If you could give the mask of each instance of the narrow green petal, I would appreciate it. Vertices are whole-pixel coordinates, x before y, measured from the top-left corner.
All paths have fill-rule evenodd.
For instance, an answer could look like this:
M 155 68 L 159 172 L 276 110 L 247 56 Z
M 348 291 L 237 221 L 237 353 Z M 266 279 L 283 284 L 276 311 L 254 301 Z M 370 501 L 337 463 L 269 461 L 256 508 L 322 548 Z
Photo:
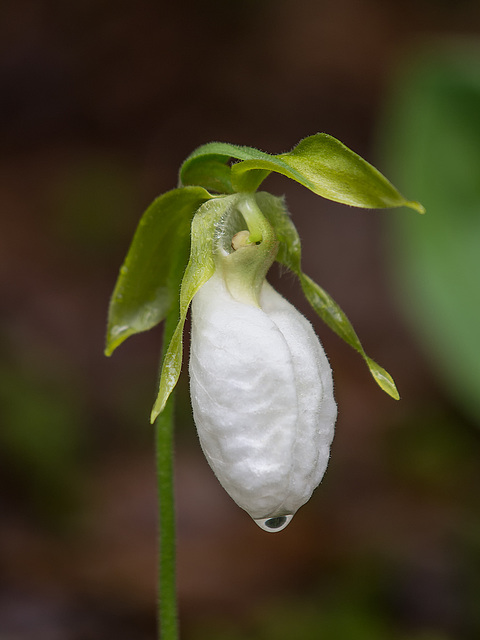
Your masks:
M 238 199 L 237 195 L 219 197 L 206 202 L 199 208 L 193 219 L 191 227 L 191 242 L 190 257 L 182 280 L 180 294 L 180 317 L 176 328 L 163 360 L 158 395 L 152 411 L 151 418 L 152 423 L 163 410 L 169 397 L 177 382 L 181 371 L 183 344 L 183 329 L 190 304 L 195 294 L 204 283 L 208 281 L 215 271 L 214 246 L 215 230 L 220 221 L 235 204 Z
M 340 307 L 327 292 L 306 275 L 301 273 L 300 278 L 302 289 L 312 307 L 328 326 L 348 344 L 354 348 L 364 359 L 373 377 L 379 386 L 389 395 L 393 398 L 399 400 L 399 395 L 394 382 L 390 374 L 366 354 L 354 329 L 347 317 Z
M 379 386 L 389 395 L 395 400 L 399 400 L 400 396 L 393 379 L 387 371 L 366 355 L 363 355 L 366 361 L 372 375 Z
M 381 388 L 393 398 L 399 399 L 399 395 L 392 378 L 388 373 L 366 354 L 354 329 L 344 312 L 328 293 L 301 271 L 301 247 L 298 233 L 285 207 L 283 199 L 275 197 L 267 193 L 261 192 L 256 194 L 257 203 L 266 217 L 274 228 L 280 245 L 276 260 L 284 265 L 299 277 L 303 292 L 314 310 L 335 333 L 362 355 L 372 375 Z

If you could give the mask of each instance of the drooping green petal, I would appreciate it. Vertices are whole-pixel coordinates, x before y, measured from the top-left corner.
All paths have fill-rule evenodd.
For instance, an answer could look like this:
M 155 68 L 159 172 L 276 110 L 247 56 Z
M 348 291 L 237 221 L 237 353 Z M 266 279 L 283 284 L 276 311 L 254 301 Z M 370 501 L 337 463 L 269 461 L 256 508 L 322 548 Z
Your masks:
M 179 378 L 182 363 L 183 329 L 190 304 L 195 294 L 204 283 L 208 281 L 215 271 L 214 252 L 215 230 L 220 221 L 235 204 L 238 199 L 238 195 L 230 195 L 216 198 L 204 203 L 198 210 L 191 223 L 191 243 L 190 256 L 181 285 L 180 298 L 180 316 L 177 326 L 167 350 L 163 361 L 158 395 L 152 411 L 151 418 L 152 423 L 162 411 Z
M 255 191 L 268 173 L 274 171 L 295 180 L 315 193 L 333 201 L 364 208 L 386 208 L 406 206 L 423 213 L 424 209 L 419 203 L 406 200 L 397 190 L 380 172 L 338 140 L 327 134 L 321 133 L 303 139 L 291 152 L 274 156 L 263 155 L 232 165 L 232 184 L 237 191 Z
M 109 310 L 105 354 L 110 355 L 129 336 L 150 329 L 164 319 L 178 290 L 179 282 L 175 272 L 183 273 L 186 262 L 182 265 L 178 265 L 178 256 L 184 254 L 189 242 L 190 223 L 193 215 L 200 205 L 213 198 L 205 189 L 196 187 L 188 187 L 167 192 L 156 199 L 142 216 L 118 278 L 110 303 Z
M 301 272 L 300 279 L 302 289 L 310 304 L 317 313 L 331 329 L 335 331 L 341 338 L 361 354 L 368 366 L 372 375 L 379 386 L 394 399 L 399 399 L 399 395 L 394 382 L 389 373 L 366 354 L 356 333 L 347 317 L 336 302 L 318 285 L 306 275 Z
M 285 207 L 283 199 L 275 197 L 265 192 L 261 192 L 256 195 L 258 205 L 275 230 L 280 245 L 277 256 L 277 260 L 296 274 L 299 278 L 304 293 L 312 307 L 327 325 L 348 344 L 360 353 L 367 364 L 372 375 L 379 386 L 394 399 L 399 399 L 399 395 L 394 382 L 390 375 L 366 354 L 353 327 L 345 314 L 336 302 L 318 285 L 301 270 L 301 246 L 298 233 Z

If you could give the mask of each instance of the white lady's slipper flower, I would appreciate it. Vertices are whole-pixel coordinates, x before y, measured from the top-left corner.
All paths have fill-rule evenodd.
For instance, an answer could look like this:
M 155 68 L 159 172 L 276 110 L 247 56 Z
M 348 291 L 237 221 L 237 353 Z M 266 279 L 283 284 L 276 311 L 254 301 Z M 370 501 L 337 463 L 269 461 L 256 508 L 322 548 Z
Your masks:
M 242 278 L 241 273 L 248 273 L 245 263 L 258 247 L 248 243 L 248 232 L 241 232 L 232 240 L 233 254 L 224 252 L 215 273 L 199 290 L 193 299 L 190 368 L 191 397 L 195 422 L 205 456 L 221 484 L 239 506 L 246 510 L 262 529 L 273 532 L 285 528 L 299 508 L 306 503 L 324 475 L 327 465 L 337 411 L 334 398 L 331 369 L 323 349 L 309 322 L 261 277 Z M 243 261 L 243 268 L 230 268 L 236 259 Z

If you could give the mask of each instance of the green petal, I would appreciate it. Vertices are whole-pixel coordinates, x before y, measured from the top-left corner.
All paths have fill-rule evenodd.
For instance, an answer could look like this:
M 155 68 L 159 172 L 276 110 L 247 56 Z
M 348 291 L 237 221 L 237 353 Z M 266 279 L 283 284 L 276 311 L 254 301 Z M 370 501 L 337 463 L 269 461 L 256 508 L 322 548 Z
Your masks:
M 220 221 L 235 204 L 238 199 L 238 195 L 230 195 L 216 198 L 204 203 L 198 210 L 192 221 L 191 230 L 191 245 L 190 256 L 181 285 L 180 300 L 180 317 L 171 341 L 165 354 L 162 366 L 158 395 L 152 411 L 151 418 L 152 424 L 163 409 L 179 378 L 182 362 L 183 338 L 183 329 L 190 304 L 195 294 L 209 279 L 215 271 L 214 250 L 214 241 L 216 228 Z
M 305 274 L 301 271 L 301 247 L 298 233 L 285 207 L 283 199 L 274 197 L 267 193 L 259 192 L 256 196 L 258 205 L 275 230 L 280 245 L 277 260 L 296 274 L 299 278 L 304 293 L 312 307 L 327 325 L 348 344 L 361 354 L 377 384 L 393 398 L 399 399 L 399 395 L 394 382 L 390 375 L 366 354 L 354 329 L 346 315 L 329 294 Z
M 110 355 L 126 339 L 131 335 L 148 330 L 164 319 L 178 290 L 179 282 L 178 272 L 183 273 L 186 262 L 179 264 L 179 256 L 183 256 L 189 244 L 190 223 L 193 215 L 200 205 L 213 198 L 208 192 L 199 187 L 189 187 L 170 191 L 162 195 L 154 201 L 142 216 L 118 278 L 110 303 L 109 310 L 105 354 Z
M 329 327 L 346 342 L 361 354 L 367 364 L 372 375 L 381 388 L 394 399 L 399 399 L 399 395 L 392 377 L 385 370 L 366 354 L 356 333 L 353 327 L 345 314 L 336 302 L 317 284 L 306 275 L 301 273 L 300 278 L 302 289 L 309 302 L 313 308 Z

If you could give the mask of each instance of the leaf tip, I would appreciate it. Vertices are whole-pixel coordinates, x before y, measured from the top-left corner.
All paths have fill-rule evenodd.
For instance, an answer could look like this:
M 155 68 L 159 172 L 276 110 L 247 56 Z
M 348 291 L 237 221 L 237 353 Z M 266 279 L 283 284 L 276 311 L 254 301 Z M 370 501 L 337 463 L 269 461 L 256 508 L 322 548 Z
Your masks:
M 393 385 L 391 389 L 389 390 L 384 389 L 389 396 L 395 400 L 397 400 L 397 401 L 401 399 L 398 391 L 395 384 L 393 382 Z
M 410 208 L 415 210 L 422 215 L 426 213 L 426 210 L 424 206 L 420 203 L 416 201 L 406 201 L 406 206 Z
M 104 355 L 109 358 L 114 352 L 122 343 L 128 336 L 127 335 L 119 339 L 110 337 L 107 339 L 104 351 Z
M 150 414 L 150 423 L 153 424 L 161 413 L 165 410 L 166 403 L 170 394 L 165 397 L 165 393 L 160 392 Z
M 378 371 L 374 372 L 372 370 L 372 374 L 375 380 L 382 390 L 395 400 L 400 400 L 400 396 L 395 384 L 393 380 L 389 374 L 385 370 L 382 374 Z
M 104 354 L 106 357 L 110 357 L 113 353 L 119 344 L 118 340 L 116 340 L 112 337 L 110 329 L 107 333 L 107 335 L 105 343 Z
M 389 373 L 370 358 L 367 356 L 366 360 L 372 376 L 383 391 L 395 400 L 399 400 L 400 396 L 393 379 Z

